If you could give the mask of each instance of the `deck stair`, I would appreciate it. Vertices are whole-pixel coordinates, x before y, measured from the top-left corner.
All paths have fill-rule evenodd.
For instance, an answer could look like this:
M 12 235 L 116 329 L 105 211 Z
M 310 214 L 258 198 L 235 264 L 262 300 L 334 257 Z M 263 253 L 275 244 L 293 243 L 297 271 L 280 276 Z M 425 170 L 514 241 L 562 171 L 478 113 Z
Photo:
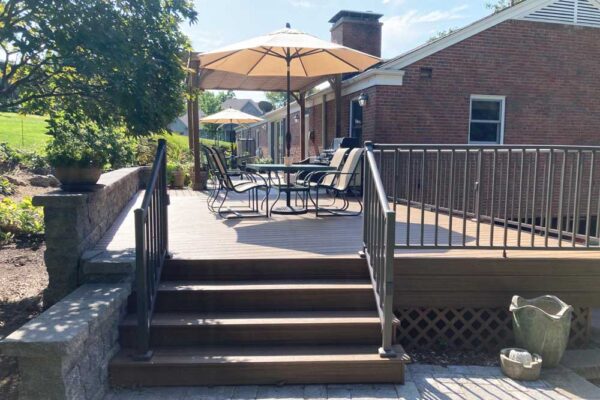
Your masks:
M 169 260 L 164 269 L 151 328 L 151 344 L 155 354 L 149 362 L 132 360 L 136 340 L 135 295 L 129 301 L 130 314 L 120 324 L 121 351 L 110 363 L 111 383 L 115 386 L 160 386 L 183 385 L 349 383 L 402 383 L 404 378 L 404 364 L 407 358 L 401 347 L 397 346 L 397 357 L 392 359 L 381 358 L 377 351 L 381 341 L 381 328 L 366 264 L 360 259 L 314 259 L 310 260 L 222 260 L 213 261 Z

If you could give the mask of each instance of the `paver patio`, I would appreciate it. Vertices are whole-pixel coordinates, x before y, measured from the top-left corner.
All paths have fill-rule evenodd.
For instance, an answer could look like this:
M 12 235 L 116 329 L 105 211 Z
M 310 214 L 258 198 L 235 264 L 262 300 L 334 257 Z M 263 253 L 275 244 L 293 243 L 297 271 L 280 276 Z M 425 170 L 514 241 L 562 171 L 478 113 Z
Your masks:
M 520 382 L 505 377 L 497 367 L 465 366 L 442 366 L 419 364 L 408 365 L 405 385 L 378 384 L 368 385 L 300 385 L 278 386 L 237 386 L 153 388 L 129 390 L 113 390 L 104 400 L 130 400 L 187 399 L 191 400 L 222 399 L 383 399 L 418 400 L 474 400 L 478 399 L 503 400 L 551 400 L 600 399 L 600 388 L 587 381 L 568 369 L 562 367 L 552 370 L 544 370 L 541 380 L 533 382 Z

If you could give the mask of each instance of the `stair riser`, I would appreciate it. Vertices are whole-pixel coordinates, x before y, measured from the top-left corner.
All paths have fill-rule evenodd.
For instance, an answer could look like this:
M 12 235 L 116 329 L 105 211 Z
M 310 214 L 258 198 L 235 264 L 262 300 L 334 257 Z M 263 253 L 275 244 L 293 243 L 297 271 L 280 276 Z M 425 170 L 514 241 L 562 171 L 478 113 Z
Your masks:
M 169 260 L 163 271 L 162 277 L 163 281 L 174 280 L 180 281 L 191 280 L 206 280 L 215 281 L 222 280 L 233 281 L 256 280 L 317 279 L 347 279 L 351 280 L 364 279 L 368 280 L 369 276 L 367 267 L 363 259 L 339 260 L 333 259 L 324 263 L 318 260 L 235 260 Z
M 346 324 L 325 324 L 304 326 L 296 324 L 282 325 L 225 326 L 221 325 L 193 327 L 152 326 L 151 331 L 151 345 L 164 347 L 171 346 L 218 345 L 248 345 L 283 344 L 292 345 L 369 344 L 378 345 L 381 340 L 381 329 L 379 324 L 365 324 L 357 323 L 352 325 Z M 135 326 L 126 326 L 120 328 L 120 342 L 122 347 L 134 347 L 136 340 Z
M 390 363 L 366 361 L 362 362 L 347 362 L 295 363 L 276 362 L 270 363 L 233 363 L 229 364 L 185 366 L 181 365 L 148 365 L 124 366 L 112 365 L 109 370 L 111 385 L 123 387 L 140 386 L 172 386 L 269 384 L 273 385 L 290 384 L 399 383 L 404 383 L 404 366 L 400 363 Z
M 155 311 L 160 312 L 193 311 L 197 312 L 228 311 L 315 311 L 319 310 L 332 311 L 352 310 L 359 311 L 371 311 L 375 309 L 374 297 L 371 290 L 335 290 L 329 291 L 317 289 L 313 290 L 308 289 L 300 291 L 287 290 L 283 291 L 258 290 L 254 291 L 182 291 L 161 292 L 158 296 Z

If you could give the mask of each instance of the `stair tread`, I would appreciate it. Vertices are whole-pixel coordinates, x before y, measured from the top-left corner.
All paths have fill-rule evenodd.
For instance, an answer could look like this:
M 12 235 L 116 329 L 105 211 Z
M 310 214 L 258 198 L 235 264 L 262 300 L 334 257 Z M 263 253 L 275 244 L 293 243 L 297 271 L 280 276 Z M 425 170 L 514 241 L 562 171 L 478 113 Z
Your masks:
M 369 281 L 359 280 L 350 280 L 346 281 L 334 280 L 289 280 L 279 281 L 251 281 L 243 282 L 203 281 L 166 281 L 159 284 L 159 291 L 167 292 L 174 291 L 232 291 L 273 290 L 341 290 L 372 289 L 372 285 Z
M 203 364 L 252 363 L 295 363 L 318 362 L 393 362 L 406 363 L 410 360 L 400 345 L 394 346 L 398 357 L 390 359 L 381 358 L 377 351 L 377 346 L 371 345 L 348 345 L 310 346 L 291 346 L 228 346 L 155 348 L 153 358 L 148 361 L 134 361 L 131 357 L 134 351 L 133 349 L 122 349 L 119 354 L 110 362 L 115 365 L 167 365 L 179 366 Z
M 302 311 L 282 312 L 208 312 L 202 313 L 186 312 L 166 312 L 153 314 L 152 326 L 200 326 L 225 325 L 229 326 L 236 325 L 279 325 L 301 324 L 311 325 L 322 324 L 326 325 L 337 324 L 379 324 L 379 318 L 376 311 Z M 122 323 L 122 326 L 137 326 L 136 314 L 128 314 Z

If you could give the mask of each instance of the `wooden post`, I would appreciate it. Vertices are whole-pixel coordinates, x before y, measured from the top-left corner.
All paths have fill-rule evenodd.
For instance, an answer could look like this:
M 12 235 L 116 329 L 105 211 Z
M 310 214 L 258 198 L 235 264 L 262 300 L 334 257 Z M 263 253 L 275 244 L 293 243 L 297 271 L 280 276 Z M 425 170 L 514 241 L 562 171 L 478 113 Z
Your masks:
M 300 114 L 300 129 L 301 159 L 306 158 L 307 150 L 306 151 L 307 146 L 306 141 L 306 125 L 305 121 L 306 105 L 306 92 L 300 92 L 299 98 Z
M 335 137 L 337 138 L 341 136 L 341 125 L 342 103 L 342 75 L 336 75 L 333 79 L 333 83 L 335 107 L 335 113 L 334 117 L 335 123 Z
M 193 190 L 203 190 L 200 172 L 201 165 L 200 162 L 200 151 L 199 128 L 198 97 L 197 90 L 194 90 L 192 98 L 192 114 L 193 126 L 191 131 L 192 133 L 193 151 L 194 165 Z M 199 68 L 199 61 L 193 60 L 191 65 L 193 72 L 193 78 L 192 80 L 194 88 L 198 88 Z
M 188 70 L 187 77 L 187 86 L 188 92 L 187 107 L 188 137 L 188 142 L 189 150 L 193 152 L 193 128 L 194 124 L 193 117 L 193 103 L 192 96 L 194 92 L 194 82 L 192 66 L 191 67 L 192 59 L 192 53 L 190 52 L 187 66 Z

